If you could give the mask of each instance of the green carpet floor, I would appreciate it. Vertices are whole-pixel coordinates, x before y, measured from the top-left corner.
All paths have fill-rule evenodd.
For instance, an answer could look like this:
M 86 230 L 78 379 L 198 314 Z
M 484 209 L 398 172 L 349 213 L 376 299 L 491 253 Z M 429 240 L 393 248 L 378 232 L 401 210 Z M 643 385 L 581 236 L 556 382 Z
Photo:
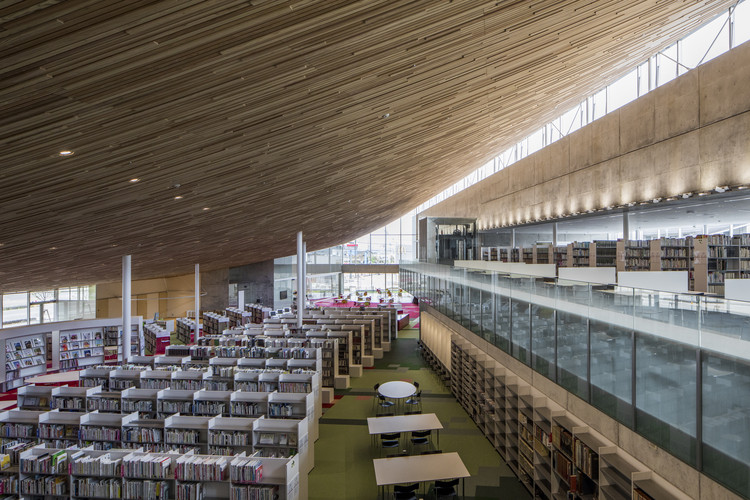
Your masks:
M 320 423 L 319 439 L 315 444 L 315 466 L 309 476 L 309 500 L 353 500 L 377 498 L 378 490 L 376 486 L 372 459 L 381 457 L 381 451 L 372 445 L 367 428 L 366 418 L 373 415 L 373 384 L 395 380 L 418 381 L 423 392 L 423 413 L 436 413 L 444 427 L 439 436 L 441 450 L 445 452 L 458 451 L 472 477 L 465 482 L 466 498 L 474 500 L 484 499 L 525 500 L 531 497 L 442 382 L 427 368 L 417 350 L 418 330 L 410 328 L 399 332 L 399 339 L 391 343 L 392 350 L 376 361 L 375 368 L 364 370 L 363 378 L 351 378 L 351 389 L 336 391 L 337 396 L 341 396 L 331 408 L 326 409 Z M 419 320 L 413 320 L 412 326 Z

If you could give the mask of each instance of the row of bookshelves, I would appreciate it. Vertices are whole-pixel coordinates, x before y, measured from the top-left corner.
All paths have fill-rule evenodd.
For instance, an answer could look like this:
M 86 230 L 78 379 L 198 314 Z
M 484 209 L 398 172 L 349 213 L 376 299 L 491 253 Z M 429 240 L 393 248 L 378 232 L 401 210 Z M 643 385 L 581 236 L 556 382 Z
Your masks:
M 731 237 L 724 235 L 706 235 L 682 238 L 663 238 L 652 240 L 611 240 L 587 242 L 574 242 L 562 247 L 555 248 L 547 244 L 537 244 L 530 248 L 514 249 L 499 247 L 482 247 L 482 259 L 508 262 L 553 263 L 561 267 L 616 267 L 617 271 L 685 271 L 689 273 L 689 290 L 723 295 L 725 279 L 750 279 L 750 234 L 742 234 Z M 554 260 L 549 259 L 550 254 L 554 256 Z
M 219 499 L 263 499 L 296 500 L 306 497 L 306 491 L 302 491 L 300 464 L 297 457 L 266 457 L 259 453 L 249 454 L 243 453 L 235 457 L 229 457 L 193 454 L 154 453 L 122 450 L 101 451 L 69 448 L 61 449 L 36 446 L 21 452 L 11 473 L 3 471 L 3 481 L 10 485 L 3 493 L 50 497 L 71 498 L 178 499 L 214 498 Z
M 657 499 L 664 500 L 684 498 L 680 491 L 595 431 L 584 425 L 571 414 L 541 394 L 511 371 L 464 338 L 454 334 L 451 342 L 450 363 L 452 392 L 505 461 L 532 495 L 538 499 L 593 499 L 624 500 Z

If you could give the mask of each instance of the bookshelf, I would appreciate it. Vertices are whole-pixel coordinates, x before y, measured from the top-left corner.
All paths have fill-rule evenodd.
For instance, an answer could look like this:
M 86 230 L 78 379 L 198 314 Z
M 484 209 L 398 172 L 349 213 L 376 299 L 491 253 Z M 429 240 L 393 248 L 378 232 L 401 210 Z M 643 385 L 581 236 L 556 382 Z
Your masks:
M 95 387 L 99 386 L 104 390 L 109 390 L 109 378 L 111 370 L 110 368 L 85 368 L 79 374 L 79 385 L 83 387 Z
M 122 393 L 119 391 L 106 391 L 100 386 L 96 387 L 88 388 L 85 395 L 86 401 L 86 411 L 95 411 L 97 410 L 102 413 L 121 413 L 121 403 Z
M 145 418 L 137 411 L 130 414 L 122 416 L 121 422 L 122 428 L 122 448 L 127 449 L 137 449 L 149 452 L 166 452 L 168 447 L 165 443 L 165 421 L 153 419 Z
M 6 357 L 4 390 L 7 391 L 21 386 L 26 378 L 46 372 L 46 343 L 44 334 L 38 334 L 36 335 L 26 335 L 10 338 L 5 340 L 5 347 Z
M 169 388 L 171 383 L 173 373 L 176 372 L 165 370 L 145 370 L 141 372 L 140 379 L 140 388 L 145 389 L 162 389 Z
M 532 264 L 551 264 L 555 263 L 553 259 L 554 256 L 551 244 L 537 244 L 533 246 L 533 257 Z
M 57 448 L 62 449 L 79 444 L 79 431 L 81 414 L 72 412 L 65 413 L 56 409 L 40 415 L 38 421 L 38 433 L 39 441 L 49 448 Z
M 23 498 L 32 499 L 39 497 L 46 498 L 60 496 L 69 496 L 68 463 L 68 456 L 65 450 L 38 447 L 34 447 L 22 452 L 20 457 L 19 489 Z
M 600 448 L 599 460 L 600 468 L 600 498 L 603 500 L 631 500 L 632 490 L 632 474 L 638 471 L 639 467 L 619 454 L 615 446 Z
M 182 413 L 193 414 L 193 400 L 194 390 L 170 389 L 160 390 L 157 394 L 157 418 L 166 418 L 175 414 Z
M 168 417 L 164 421 L 165 435 L 165 442 L 171 450 L 181 453 L 186 453 L 192 450 L 195 453 L 207 453 L 208 445 L 208 423 L 212 417 L 191 416 L 176 414 Z
M 568 267 L 590 267 L 590 242 L 573 242 L 568 245 L 567 256 Z
M 593 242 L 593 256 L 591 257 L 593 260 L 593 267 L 615 267 L 617 258 L 617 242 L 613 240 L 600 240 Z
M 228 316 L 224 316 L 213 312 L 203 312 L 203 330 L 205 334 L 212 335 L 222 334 L 224 330 L 230 328 L 230 321 Z
M 136 412 L 140 418 L 149 419 L 153 419 L 157 418 L 157 399 L 160 389 L 140 388 L 131 387 L 122 391 L 121 396 L 121 405 L 122 413 L 129 413 Z
M 554 263 L 559 267 L 568 267 L 568 246 L 558 246 L 553 249 L 554 259 Z
M 239 308 L 235 307 L 227 307 L 225 310 L 227 316 L 229 320 L 229 328 L 232 328 L 244 326 L 245 324 L 252 323 L 254 315 L 253 311 L 245 311 Z
M 193 335 L 195 332 L 195 320 L 187 318 L 177 318 L 175 323 L 175 327 L 176 341 L 183 344 L 192 344 Z
M 50 409 L 50 405 L 51 395 L 53 388 L 49 386 L 38 386 L 34 384 L 19 387 L 17 393 L 17 407 L 22 410 L 46 410 Z
M 87 411 L 86 404 L 86 394 L 88 390 L 96 388 L 78 387 L 61 386 L 55 387 L 52 391 L 50 409 L 58 408 L 62 411 L 68 411 L 83 412 Z
M 122 418 L 121 414 L 111 414 L 95 411 L 88 413 L 82 414 L 80 420 L 80 431 L 79 435 L 80 445 L 86 447 L 93 446 L 93 449 L 100 450 L 108 450 L 112 448 L 119 448 L 121 440 Z
M 193 414 L 199 416 L 230 416 L 230 402 L 232 391 L 211 391 L 202 389 L 194 393 L 193 406 Z
M 163 351 L 170 342 L 171 332 L 164 328 L 159 324 L 155 322 L 151 322 L 144 325 L 143 329 L 144 337 L 144 355 L 153 355 Z
M 89 366 L 103 364 L 105 360 L 104 353 L 104 334 L 102 328 L 88 328 L 84 329 L 61 331 L 59 337 L 60 369 L 64 370 Z
M 113 391 L 121 391 L 126 389 L 135 387 L 135 388 L 139 387 L 143 370 L 123 369 L 117 369 L 110 372 L 110 377 L 109 388 Z
M 196 370 L 192 371 L 177 370 L 172 372 L 170 388 L 177 390 L 185 390 L 194 391 L 202 389 L 204 372 Z
M 268 404 L 269 392 L 250 392 L 236 391 L 230 395 L 230 412 L 232 417 L 259 417 L 268 413 Z
M 209 421 L 208 428 L 208 453 L 214 455 L 238 455 L 244 452 L 249 453 L 253 453 L 252 438 L 253 424 L 257 418 L 231 417 L 214 417 Z
M 726 279 L 745 279 L 750 278 L 750 234 L 743 234 L 731 237 L 724 235 L 699 236 L 693 239 L 693 246 L 694 290 L 723 295 L 724 291 L 724 284 Z

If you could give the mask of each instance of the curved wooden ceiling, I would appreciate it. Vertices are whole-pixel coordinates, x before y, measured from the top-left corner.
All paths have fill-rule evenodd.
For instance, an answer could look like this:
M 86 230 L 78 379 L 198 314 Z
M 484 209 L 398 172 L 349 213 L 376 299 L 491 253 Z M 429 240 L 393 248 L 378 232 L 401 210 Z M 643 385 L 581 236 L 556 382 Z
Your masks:
M 0 290 L 9 291 L 118 280 L 121 254 L 132 253 L 134 278 L 191 273 L 195 262 L 209 269 L 238 265 L 295 253 L 295 232 L 303 229 L 310 251 L 340 243 L 388 223 L 451 184 L 574 103 L 728 7 L 733 1 L 582 0 L 450 1 L 339 0 L 289 1 L 6 0 L 0 3 L 0 163 Z M 64 148 L 76 152 L 70 157 L 57 156 Z

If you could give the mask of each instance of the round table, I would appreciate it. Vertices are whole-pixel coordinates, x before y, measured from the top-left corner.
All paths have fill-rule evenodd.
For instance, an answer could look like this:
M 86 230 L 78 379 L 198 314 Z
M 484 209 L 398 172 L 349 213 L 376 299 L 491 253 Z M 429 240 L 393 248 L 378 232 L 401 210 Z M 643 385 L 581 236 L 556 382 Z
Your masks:
M 391 381 L 381 384 L 378 388 L 378 393 L 386 398 L 395 399 L 400 399 L 407 398 L 416 393 L 416 387 L 410 383 L 402 381 Z

